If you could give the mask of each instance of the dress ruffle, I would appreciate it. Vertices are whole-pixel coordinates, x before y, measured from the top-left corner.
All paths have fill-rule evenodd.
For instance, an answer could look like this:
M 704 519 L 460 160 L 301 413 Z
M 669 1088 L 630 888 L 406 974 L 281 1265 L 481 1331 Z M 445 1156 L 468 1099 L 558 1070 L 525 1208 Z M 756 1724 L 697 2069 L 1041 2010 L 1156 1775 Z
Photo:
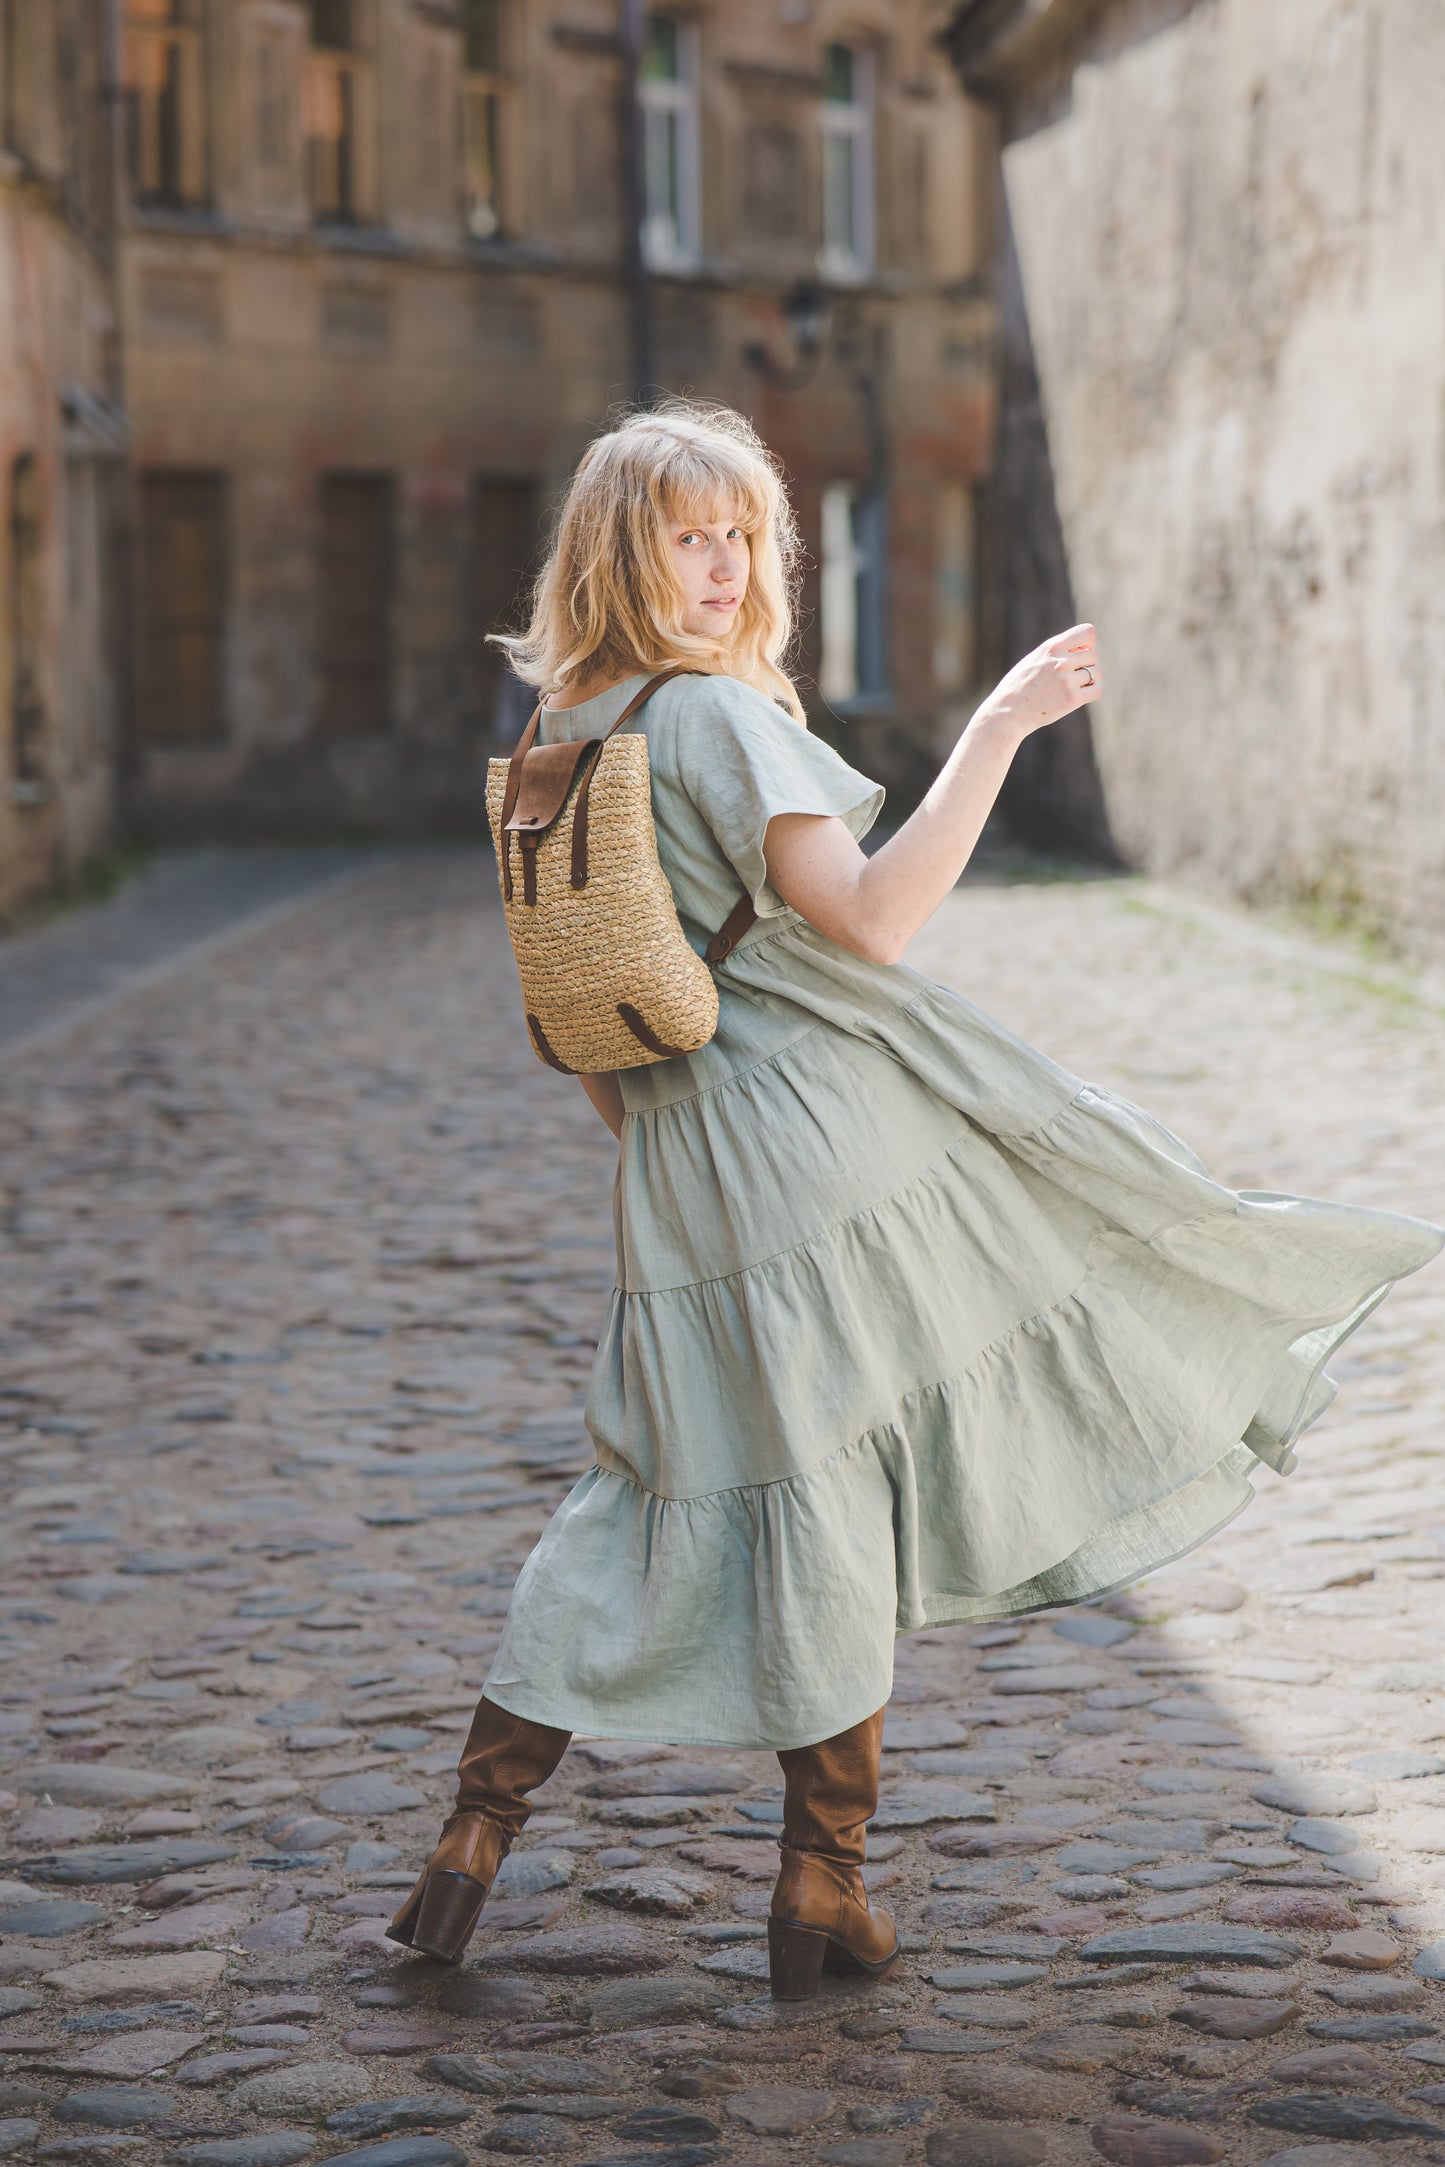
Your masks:
M 1084 1600 L 1126 1583 L 1199 1543 L 1248 1503 L 1255 1464 L 1289 1471 L 1296 1439 L 1334 1397 L 1323 1363 L 1397 1279 L 1439 1254 L 1445 1234 L 1422 1221 L 1288 1195 L 1223 1189 L 1182 1141 L 1135 1105 L 1066 1073 L 956 996 L 904 969 L 866 965 L 797 922 L 752 936 L 729 966 L 724 1030 L 699 1056 L 632 1072 L 618 1192 L 619 1280 L 601 1343 L 586 1415 L 598 1456 L 527 1561 L 487 1691 L 514 1712 L 568 1728 L 677 1742 L 796 1747 L 845 1729 L 889 1697 L 893 1634 Z

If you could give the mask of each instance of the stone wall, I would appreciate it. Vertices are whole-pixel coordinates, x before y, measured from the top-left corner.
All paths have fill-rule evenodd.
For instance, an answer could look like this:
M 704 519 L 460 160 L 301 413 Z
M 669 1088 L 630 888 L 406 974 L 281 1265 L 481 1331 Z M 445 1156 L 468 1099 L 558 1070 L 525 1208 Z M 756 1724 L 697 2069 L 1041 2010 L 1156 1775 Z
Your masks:
M 1051 454 L 1052 484 L 1015 513 L 1045 530 L 1056 509 L 1075 606 L 1103 631 L 1113 690 L 1093 718 L 1112 832 L 1132 862 L 1252 898 L 1314 898 L 1434 951 L 1445 945 L 1445 376 L 1445 12 L 1432 0 L 973 0 L 955 15 L 951 44 L 967 84 L 1000 106 L 1006 193 Z
M 105 44 L 100 0 L 32 0 L 8 12 L 8 35 L 0 41 L 0 306 L 0 914 L 65 881 L 110 838 L 115 795 L 117 639 L 117 532 L 123 505 L 124 423 L 116 394 L 115 325 L 108 237 L 112 180 L 106 106 L 100 80 Z

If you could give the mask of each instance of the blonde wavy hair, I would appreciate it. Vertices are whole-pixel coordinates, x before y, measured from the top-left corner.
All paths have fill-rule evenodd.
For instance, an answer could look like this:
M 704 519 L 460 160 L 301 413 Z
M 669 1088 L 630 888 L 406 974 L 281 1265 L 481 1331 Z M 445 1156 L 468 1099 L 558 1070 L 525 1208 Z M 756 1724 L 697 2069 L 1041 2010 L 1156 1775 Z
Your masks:
M 545 695 L 577 681 L 611 681 L 683 662 L 702 672 L 728 674 L 781 701 L 801 723 L 802 707 L 784 665 L 793 639 L 800 542 L 779 466 L 746 418 L 724 405 L 672 399 L 658 408 L 628 413 L 588 447 L 563 498 L 549 554 L 533 588 L 529 623 L 521 633 L 488 635 L 505 649 L 516 675 Z M 726 637 L 711 640 L 682 630 L 684 598 L 672 569 L 668 529 L 677 522 L 708 521 L 733 516 L 748 538 L 751 563 L 747 591 Z

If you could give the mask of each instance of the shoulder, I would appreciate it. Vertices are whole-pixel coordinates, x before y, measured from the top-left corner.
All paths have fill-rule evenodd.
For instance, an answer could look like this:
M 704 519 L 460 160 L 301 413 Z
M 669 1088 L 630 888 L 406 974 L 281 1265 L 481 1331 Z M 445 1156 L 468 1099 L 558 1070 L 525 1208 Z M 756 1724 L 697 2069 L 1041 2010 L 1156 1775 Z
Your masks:
M 758 750 L 808 739 L 807 730 L 777 701 L 740 679 L 719 674 L 697 674 L 678 678 L 669 689 L 679 731 L 680 744 L 684 752 L 723 738 Z

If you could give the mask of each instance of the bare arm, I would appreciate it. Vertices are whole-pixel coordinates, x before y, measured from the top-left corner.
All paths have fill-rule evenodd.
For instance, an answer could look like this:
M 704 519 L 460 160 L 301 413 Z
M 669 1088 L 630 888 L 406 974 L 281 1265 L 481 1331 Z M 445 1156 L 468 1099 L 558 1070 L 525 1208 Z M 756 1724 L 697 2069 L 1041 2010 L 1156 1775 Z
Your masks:
M 623 1120 L 623 1104 L 620 1086 L 614 1073 L 581 1075 L 578 1080 L 601 1118 L 614 1136 L 620 1140 Z
M 1018 746 L 1028 734 L 1099 698 L 1102 676 L 1094 627 L 1085 625 L 1058 636 L 1020 661 L 976 713 L 917 811 L 876 855 L 868 859 L 840 818 L 808 814 L 778 814 L 767 824 L 765 855 L 769 878 L 787 903 L 827 936 L 867 960 L 893 962 L 953 887 L 972 854 Z M 582 1087 L 613 1136 L 621 1138 L 624 1104 L 615 1074 L 580 1075 Z
M 916 813 L 869 859 L 840 818 L 793 812 L 769 821 L 764 848 L 769 878 L 786 902 L 825 935 L 867 960 L 893 963 L 954 886 L 973 852 L 1018 747 L 1029 734 L 1098 699 L 1103 686 L 1096 632 L 1087 624 L 1055 637 L 1018 663 L 972 719 Z

